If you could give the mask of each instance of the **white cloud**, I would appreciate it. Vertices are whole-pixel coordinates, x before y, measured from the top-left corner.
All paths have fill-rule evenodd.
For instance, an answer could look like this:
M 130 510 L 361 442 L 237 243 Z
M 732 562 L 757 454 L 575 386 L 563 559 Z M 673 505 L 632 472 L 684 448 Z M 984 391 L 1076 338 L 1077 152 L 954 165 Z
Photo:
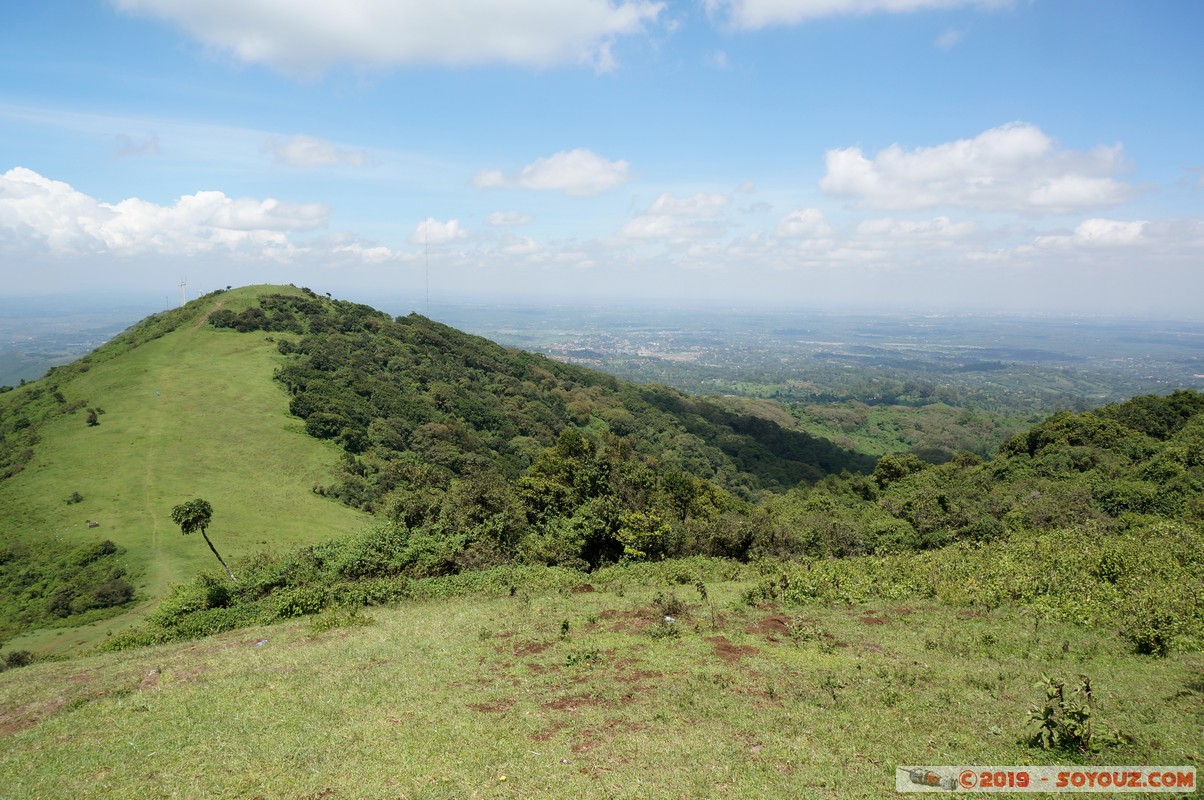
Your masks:
M 965 6 L 994 7 L 1008 5 L 1007 0 L 706 0 L 706 6 L 710 14 L 726 19 L 734 27 L 745 29 L 757 29 L 775 25 L 795 25 L 831 16 L 880 13 L 897 13 L 956 8 Z
M 951 205 L 991 211 L 1016 211 L 1024 213 L 1062 213 L 1113 205 L 1135 194 L 1136 188 L 1111 177 L 1124 167 L 1121 145 L 1098 146 L 1088 151 L 1067 150 L 1032 124 L 1012 123 L 986 131 L 976 137 L 908 151 L 896 144 L 881 150 L 870 159 L 857 147 L 826 151 L 827 172 L 819 186 L 827 193 L 855 198 L 862 207 L 909 210 Z
M 1071 234 L 1052 234 L 1035 237 L 1035 244 L 1040 247 L 1078 247 L 1082 246 L 1101 247 L 1128 246 L 1144 243 L 1144 232 L 1149 222 L 1143 220 L 1125 221 L 1095 218 L 1082 221 Z
M 55 255 L 80 255 L 106 252 L 121 255 L 156 254 L 187 255 L 223 250 L 262 253 L 265 248 L 276 250 L 290 246 L 286 233 L 315 230 L 326 225 L 330 210 L 321 204 L 290 204 L 273 199 L 229 198 L 221 192 L 208 191 L 182 196 L 172 206 L 163 206 L 132 197 L 116 203 L 101 202 L 78 191 L 66 183 L 46 178 L 31 170 L 17 166 L 0 177 L 0 227 L 30 248 L 44 250 Z
M 414 232 L 409 238 L 409 242 L 414 244 L 433 245 L 445 244 L 450 242 L 467 238 L 467 232 L 456 218 L 445 222 L 441 222 L 432 218 L 428 218 L 417 225 Z
M 489 225 L 497 227 L 509 227 L 522 226 L 528 224 L 534 220 L 534 216 L 530 214 L 514 211 L 498 211 L 490 213 L 487 217 L 487 221 Z
M 662 193 L 645 212 L 627 222 L 618 233 L 619 238 L 626 240 L 689 240 L 722 236 L 727 226 L 717 219 L 729 203 L 729 198 L 722 194 L 700 194 L 679 198 L 667 193 Z
M 576 149 L 571 151 L 562 151 L 546 158 L 541 158 L 524 167 L 518 174 L 506 175 L 499 170 L 482 171 L 475 176 L 474 185 L 481 189 L 498 188 L 519 188 L 537 190 L 559 190 L 574 196 L 584 196 L 595 195 L 618 188 L 629 180 L 630 165 L 625 161 L 608 161 L 587 149 Z
M 383 0 L 112 0 L 119 10 L 163 18 L 179 26 L 189 35 L 212 48 L 232 53 L 239 61 L 263 65 L 294 75 L 314 75 L 337 63 L 376 67 L 428 64 L 457 66 L 502 63 L 539 67 L 586 62 L 603 71 L 614 66 L 611 45 L 615 37 L 639 34 L 662 13 L 663 3 L 640 0 L 510 0 L 504 4 L 489 0 L 445 0 L 438 2 Z
M 282 165 L 304 167 L 343 166 L 364 166 L 367 160 L 365 151 L 342 148 L 328 141 L 302 134 L 298 134 L 288 137 L 270 137 L 263 145 L 263 152 L 272 155 L 277 163 Z
M 826 237 L 832 235 L 832 229 L 825 221 L 822 212 L 813 208 L 791 211 L 779 221 L 776 228 L 776 236 L 783 238 L 803 238 Z

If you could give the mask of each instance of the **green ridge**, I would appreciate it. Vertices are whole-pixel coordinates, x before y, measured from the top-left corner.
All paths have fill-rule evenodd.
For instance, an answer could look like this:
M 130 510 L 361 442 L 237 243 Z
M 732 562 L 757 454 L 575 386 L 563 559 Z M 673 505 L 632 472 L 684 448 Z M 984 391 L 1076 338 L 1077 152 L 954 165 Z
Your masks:
M 333 446 L 305 435 L 302 422 L 289 414 L 287 392 L 271 377 L 281 358 L 268 334 L 225 335 L 203 324 L 208 314 L 220 307 L 237 310 L 254 304 L 264 292 L 296 292 L 288 287 L 256 287 L 235 290 L 193 301 L 177 313 L 183 320 L 175 330 L 129 347 L 157 318 L 151 318 L 91 355 L 88 371 L 52 375 L 68 404 L 79 401 L 104 410 L 96 427 L 86 425 L 84 410 L 52 417 L 40 430 L 33 458 L 20 473 L 0 483 L 0 509 L 4 509 L 0 543 L 24 542 L 36 549 L 50 542 L 72 546 L 109 539 L 125 550 L 124 561 L 143 599 L 158 600 L 172 583 L 188 580 L 213 559 L 201 540 L 183 536 L 168 516 L 173 505 L 200 495 L 216 508 L 211 533 L 223 553 L 234 560 L 266 549 L 288 549 L 352 532 L 365 524 L 365 514 L 311 493 L 312 485 L 330 477 L 340 455 Z M 48 629 L 9 643 L 14 647 L 64 649 L 103 637 L 105 630 L 120 629 L 131 620 L 109 620 L 82 631 Z M 6 395 L 7 402 L 45 382 L 40 381 Z M 71 506 L 64 501 L 75 491 L 85 499 Z M 142 616 L 146 603 L 127 616 Z M 101 524 L 88 529 L 87 519 Z

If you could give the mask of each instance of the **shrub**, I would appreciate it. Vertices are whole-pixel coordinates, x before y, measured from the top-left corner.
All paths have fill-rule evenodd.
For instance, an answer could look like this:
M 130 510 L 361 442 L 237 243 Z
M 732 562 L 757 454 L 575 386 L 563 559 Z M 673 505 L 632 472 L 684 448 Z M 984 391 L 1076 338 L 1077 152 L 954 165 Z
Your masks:
M 196 583 L 188 585 L 174 585 L 169 594 L 147 618 L 152 625 L 171 631 L 183 623 L 189 615 L 207 608 L 206 602 L 207 598 L 204 587 Z
M 1064 682 L 1042 674 L 1040 685 L 1044 687 L 1045 701 L 1043 705 L 1030 707 L 1029 722 L 1038 722 L 1038 728 L 1030 739 L 1030 745 L 1047 750 L 1067 750 L 1081 752 L 1088 750 L 1091 739 L 1092 694 L 1089 679 L 1084 676 L 1077 686 L 1068 694 Z
M 71 604 L 72 613 L 79 613 L 98 608 L 110 608 L 122 606 L 134 598 L 135 591 L 133 585 L 120 576 L 116 576 L 95 586 L 91 591 L 74 598 Z
M 1038 728 L 1030 739 L 1030 746 L 1038 746 L 1046 750 L 1080 754 L 1099 751 L 1103 745 L 1119 743 L 1123 739 L 1117 731 L 1107 732 L 1101 735 L 1094 731 L 1095 702 L 1090 678 L 1080 674 L 1072 689 L 1067 690 L 1066 682 L 1043 674 L 1038 685 L 1044 688 L 1046 697 L 1044 705 L 1030 707 L 1029 722 L 1038 722 Z
M 317 613 L 325 607 L 329 599 L 326 587 L 320 586 L 300 586 L 276 592 L 273 596 L 274 602 L 274 614 L 276 619 L 285 619 Z
M 662 617 L 668 616 L 675 617 L 681 614 L 685 609 L 685 603 L 676 594 L 672 593 L 657 592 L 653 599 L 653 604 L 658 610 Z
M 34 659 L 34 655 L 29 651 L 25 650 L 13 650 L 5 654 L 3 664 L 5 669 L 11 669 L 26 666 L 33 663 Z
M 1163 657 L 1169 654 L 1186 630 L 1186 623 L 1173 597 L 1164 592 L 1157 593 L 1147 592 L 1136 597 L 1126 608 L 1121 629 L 1122 636 L 1131 643 L 1138 654 Z

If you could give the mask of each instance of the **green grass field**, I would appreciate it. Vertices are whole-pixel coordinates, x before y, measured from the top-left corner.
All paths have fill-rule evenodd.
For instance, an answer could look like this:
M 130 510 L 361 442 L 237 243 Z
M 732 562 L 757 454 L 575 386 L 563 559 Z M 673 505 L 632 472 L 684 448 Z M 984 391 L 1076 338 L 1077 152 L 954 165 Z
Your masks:
M 37 664 L 0 674 L 0 794 L 25 798 L 226 797 L 305 798 L 782 798 L 878 798 L 892 796 L 897 765 L 1199 764 L 1204 745 L 1204 661 L 1198 653 L 1160 659 L 1134 655 L 1117 637 L 1007 611 L 971 612 L 926 603 L 816 606 L 753 605 L 743 599 L 751 582 L 713 583 L 705 603 L 695 587 L 642 584 L 619 568 L 594 591 L 562 591 L 416 602 L 364 611 L 365 618 L 321 616 L 192 642 Z M 1043 702 L 1041 673 L 1070 678 L 1085 673 L 1096 687 L 1096 735 L 1120 734 L 1094 755 L 1055 754 L 1027 745 L 1029 706 Z
M 301 421 L 289 416 L 287 392 L 271 378 L 280 357 L 267 335 L 216 331 L 204 325 L 205 316 L 219 305 L 237 310 L 251 304 L 267 287 L 246 287 L 196 303 L 194 318 L 174 331 L 110 360 L 96 358 L 91 369 L 62 384 L 68 403 L 79 399 L 105 410 L 97 427 L 87 427 L 83 410 L 51 419 L 27 469 L 0 484 L 0 508 L 5 509 L 2 539 L 31 542 L 58 540 L 73 544 L 108 538 L 127 550 L 126 561 L 146 601 L 136 613 L 78 630 L 48 629 L 9 642 L 10 647 L 61 652 L 94 641 L 107 631 L 124 629 L 175 582 L 181 582 L 217 563 L 200 536 L 184 537 L 170 519 L 171 507 L 193 497 L 205 497 L 215 508 L 210 536 L 227 561 L 265 549 L 286 549 L 352 532 L 367 522 L 367 516 L 310 492 L 312 485 L 328 480 L 340 455 L 335 447 L 306 436 Z M 64 501 L 75 491 L 84 501 L 70 506 Z M 99 521 L 99 527 L 88 529 L 86 520 Z

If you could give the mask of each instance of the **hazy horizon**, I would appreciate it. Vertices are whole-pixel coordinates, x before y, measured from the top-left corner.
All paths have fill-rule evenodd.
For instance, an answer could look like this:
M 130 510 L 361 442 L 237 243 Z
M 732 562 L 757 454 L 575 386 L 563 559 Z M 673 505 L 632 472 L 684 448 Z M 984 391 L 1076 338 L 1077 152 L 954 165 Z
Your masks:
M 1031 308 L 880 305 L 805 305 L 787 300 L 740 303 L 716 298 L 604 297 L 556 296 L 535 297 L 463 292 L 431 296 L 429 315 L 437 320 L 440 311 L 474 308 L 512 309 L 526 313 L 542 313 L 557 310 L 587 309 L 602 312 L 702 312 L 720 314 L 814 314 L 822 316 L 848 316 L 877 315 L 907 317 L 976 317 L 1166 321 L 1190 324 L 1201 323 L 1204 336 L 1204 307 L 1192 306 L 1193 313 L 1170 315 L 1162 312 L 1136 313 Z M 160 293 L 111 288 L 88 291 L 60 291 L 52 289 L 21 294 L 0 291 L 0 319 L 18 319 L 24 316 L 52 315 L 65 311 L 72 313 L 130 313 L 131 324 L 146 316 L 180 306 L 179 287 Z M 334 299 L 361 303 L 395 315 L 413 312 L 426 315 L 426 298 L 420 294 L 354 290 L 329 293 Z M 223 286 L 188 293 L 188 300 L 227 288 Z M 317 285 L 304 287 L 325 295 L 325 288 Z

